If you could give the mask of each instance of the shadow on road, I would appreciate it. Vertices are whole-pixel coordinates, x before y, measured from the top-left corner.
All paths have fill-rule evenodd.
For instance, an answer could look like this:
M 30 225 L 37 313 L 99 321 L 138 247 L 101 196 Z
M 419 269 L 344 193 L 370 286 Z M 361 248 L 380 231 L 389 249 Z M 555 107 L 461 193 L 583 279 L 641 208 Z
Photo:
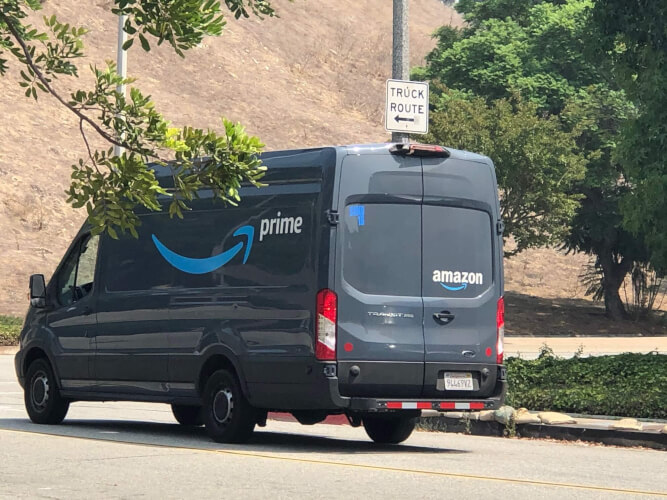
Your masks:
M 415 446 L 408 443 L 399 445 L 383 445 L 368 441 L 299 434 L 289 432 L 281 433 L 258 429 L 248 443 L 242 445 L 220 444 L 213 442 L 206 434 L 204 428 L 185 427 L 178 424 L 119 420 L 106 420 L 68 419 L 58 426 L 36 425 L 25 419 L 0 418 L 0 429 L 46 435 L 142 445 L 213 451 L 225 451 L 279 453 L 333 453 L 342 454 L 415 453 L 458 454 L 469 453 L 468 451 L 424 446 Z M 295 430 L 302 426 L 294 423 Z M 321 432 L 326 433 L 326 425 Z

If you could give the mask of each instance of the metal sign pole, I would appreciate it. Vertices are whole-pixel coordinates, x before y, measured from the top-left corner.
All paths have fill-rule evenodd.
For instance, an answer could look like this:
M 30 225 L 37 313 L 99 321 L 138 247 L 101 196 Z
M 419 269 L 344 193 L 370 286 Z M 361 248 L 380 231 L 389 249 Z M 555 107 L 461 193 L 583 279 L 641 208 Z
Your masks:
M 409 80 L 409 38 L 408 15 L 408 0 L 393 0 L 393 59 L 392 78 L 396 80 Z M 409 135 L 405 133 L 392 132 L 392 142 L 409 143 Z
M 127 34 L 123 29 L 127 16 L 125 15 L 119 15 L 118 22 L 118 36 L 117 59 L 117 73 L 123 78 L 127 78 L 127 51 L 123 50 L 123 46 L 127 39 Z M 120 146 L 114 144 L 114 155 L 119 156 L 123 153 L 124 149 Z M 118 85 L 116 90 L 122 95 L 126 96 L 126 90 L 125 85 Z

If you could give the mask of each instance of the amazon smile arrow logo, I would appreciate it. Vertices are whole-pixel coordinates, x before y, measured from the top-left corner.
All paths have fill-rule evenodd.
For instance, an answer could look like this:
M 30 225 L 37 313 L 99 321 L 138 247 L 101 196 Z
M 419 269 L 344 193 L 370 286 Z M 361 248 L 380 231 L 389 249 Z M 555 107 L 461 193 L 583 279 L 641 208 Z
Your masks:
M 456 287 L 447 285 L 444 283 L 440 282 L 440 285 L 444 288 L 451 291 L 458 291 L 466 289 L 468 284 L 467 283 L 463 283 L 462 285 Z
M 243 248 L 244 242 L 242 241 L 238 243 L 233 247 L 217 255 L 207 258 L 192 258 L 184 256 L 172 251 L 159 241 L 159 239 L 153 234 L 152 239 L 158 251 L 166 261 L 178 270 L 191 274 L 205 274 L 213 271 L 225 265 L 233 259 Z M 246 236 L 246 247 L 243 262 L 245 264 L 251 252 L 255 230 L 253 226 L 246 225 L 239 228 L 233 233 L 233 236 Z

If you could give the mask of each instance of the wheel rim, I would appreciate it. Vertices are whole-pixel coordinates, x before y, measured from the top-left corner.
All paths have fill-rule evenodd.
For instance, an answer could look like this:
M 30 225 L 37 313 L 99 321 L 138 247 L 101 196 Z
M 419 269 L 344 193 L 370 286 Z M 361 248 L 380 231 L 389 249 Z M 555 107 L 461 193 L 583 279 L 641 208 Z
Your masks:
M 32 380 L 31 389 L 31 402 L 34 408 L 39 411 L 43 411 L 47 406 L 49 398 L 49 382 L 48 378 L 44 372 L 41 371 L 36 373 Z
M 215 396 L 213 403 L 213 415 L 217 423 L 222 424 L 228 423 L 232 415 L 234 405 L 232 392 L 227 387 L 218 391 Z

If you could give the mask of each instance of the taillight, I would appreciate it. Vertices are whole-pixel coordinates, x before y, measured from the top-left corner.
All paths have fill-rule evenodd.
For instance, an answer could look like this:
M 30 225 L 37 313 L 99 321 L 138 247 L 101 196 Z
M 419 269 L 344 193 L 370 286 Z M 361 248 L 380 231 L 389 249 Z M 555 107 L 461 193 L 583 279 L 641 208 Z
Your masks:
M 328 289 L 323 289 L 318 292 L 317 297 L 317 302 L 316 343 L 315 355 L 318 360 L 336 360 L 336 354 L 337 314 L 337 297 L 335 293 Z
M 496 364 L 503 364 L 504 354 L 504 336 L 505 314 L 504 299 L 502 296 L 497 303 L 497 313 L 496 317 L 497 331 L 496 354 Z

